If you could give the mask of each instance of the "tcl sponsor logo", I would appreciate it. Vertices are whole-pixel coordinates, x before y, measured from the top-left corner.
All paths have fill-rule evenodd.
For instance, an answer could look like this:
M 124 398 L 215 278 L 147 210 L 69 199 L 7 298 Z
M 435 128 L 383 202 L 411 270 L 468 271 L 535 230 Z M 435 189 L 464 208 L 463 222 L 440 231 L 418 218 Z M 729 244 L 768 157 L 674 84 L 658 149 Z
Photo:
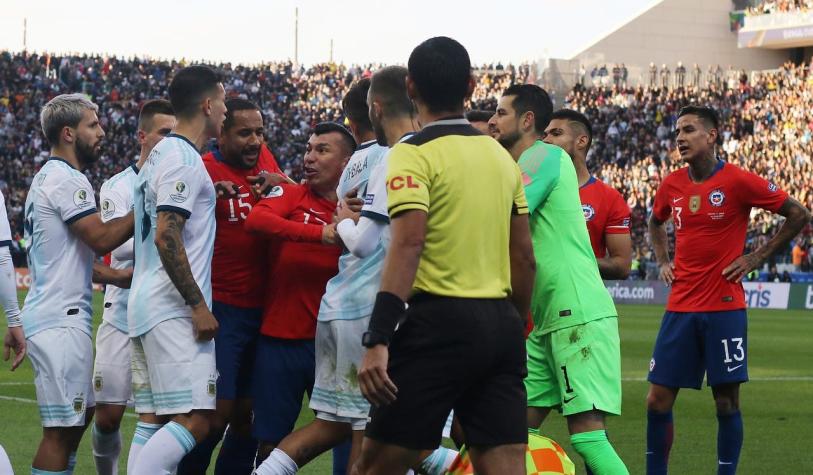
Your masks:
M 32 280 L 28 268 L 15 268 L 15 272 L 16 288 L 19 290 L 26 290 L 30 288 Z
M 419 185 L 415 181 L 413 176 L 395 176 L 389 180 L 388 185 L 388 189 L 395 191 L 400 190 L 404 188 L 419 188 Z

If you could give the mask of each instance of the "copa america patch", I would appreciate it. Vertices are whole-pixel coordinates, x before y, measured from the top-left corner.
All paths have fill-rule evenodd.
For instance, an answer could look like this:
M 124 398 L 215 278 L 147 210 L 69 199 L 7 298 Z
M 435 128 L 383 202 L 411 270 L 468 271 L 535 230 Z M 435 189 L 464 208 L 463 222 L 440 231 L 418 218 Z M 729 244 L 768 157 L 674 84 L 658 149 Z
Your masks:
M 80 208 L 83 208 L 90 205 L 92 203 L 88 199 L 89 194 L 88 194 L 87 190 L 83 189 L 77 189 L 73 196 L 73 200 L 76 206 Z
M 189 188 L 185 182 L 181 181 L 175 181 L 174 188 L 175 192 L 169 195 L 172 200 L 179 203 L 182 203 L 186 201 L 189 195 Z
M 709 203 L 713 206 L 718 207 L 722 206 L 725 200 L 725 194 L 720 190 L 718 189 L 711 192 L 708 197 Z
M 768 188 L 770 192 L 776 192 L 778 188 L 774 183 L 770 183 L 769 181 Z
M 284 191 L 284 189 L 280 186 L 275 186 L 267 193 L 266 197 L 279 197 L 283 195 Z
M 587 221 L 591 221 L 595 216 L 595 211 L 593 207 L 589 204 L 583 204 L 582 207 L 583 212 L 585 220 Z
M 102 216 L 106 218 L 111 218 L 115 211 L 115 205 L 113 201 L 109 199 L 104 199 L 101 204 L 102 212 Z

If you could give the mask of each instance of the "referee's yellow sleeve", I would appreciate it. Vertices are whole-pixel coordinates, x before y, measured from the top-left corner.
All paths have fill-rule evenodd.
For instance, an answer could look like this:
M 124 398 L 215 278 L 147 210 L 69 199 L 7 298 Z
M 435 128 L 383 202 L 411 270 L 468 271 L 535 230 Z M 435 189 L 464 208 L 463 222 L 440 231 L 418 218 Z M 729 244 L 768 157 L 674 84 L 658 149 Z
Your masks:
M 514 168 L 516 179 L 516 183 L 514 191 L 512 214 L 519 215 L 528 214 L 529 209 L 524 189 L 524 185 L 522 176 L 522 172 L 519 166 L 515 162 Z
M 421 210 L 428 213 L 430 205 L 429 185 L 430 181 L 430 173 L 428 163 L 416 146 L 401 143 L 393 147 L 388 158 L 387 183 L 387 190 L 388 212 L 391 218 L 402 212 L 409 210 Z

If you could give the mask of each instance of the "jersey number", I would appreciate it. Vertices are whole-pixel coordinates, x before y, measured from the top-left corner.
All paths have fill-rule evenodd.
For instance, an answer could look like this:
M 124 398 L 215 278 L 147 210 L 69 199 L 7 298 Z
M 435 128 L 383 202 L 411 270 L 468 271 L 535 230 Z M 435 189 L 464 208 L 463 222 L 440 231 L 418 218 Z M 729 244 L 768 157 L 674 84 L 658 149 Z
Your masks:
M 229 199 L 229 208 L 230 214 L 228 220 L 230 222 L 234 222 L 238 221 L 235 206 L 235 200 L 238 204 L 237 208 L 240 209 L 239 215 L 242 220 L 245 220 L 252 209 L 251 204 L 243 201 L 242 199 L 248 197 L 250 193 L 239 194 L 237 199 Z M 246 210 L 245 212 L 241 211 L 244 209 Z
M 675 210 L 674 219 L 675 227 L 680 230 L 682 226 L 681 215 L 683 207 L 675 207 L 674 210 Z
M 566 366 L 561 366 L 561 368 L 563 372 L 566 388 L 566 393 L 571 393 L 574 391 L 570 384 Z
M 730 354 L 729 347 L 729 340 L 725 339 L 721 340 L 725 356 L 724 363 L 731 363 L 735 361 L 740 362 L 744 360 L 745 356 L 745 351 L 743 347 L 743 338 L 731 338 L 730 341 L 732 345 L 736 344 L 735 350 L 736 348 L 737 353 L 733 355 Z

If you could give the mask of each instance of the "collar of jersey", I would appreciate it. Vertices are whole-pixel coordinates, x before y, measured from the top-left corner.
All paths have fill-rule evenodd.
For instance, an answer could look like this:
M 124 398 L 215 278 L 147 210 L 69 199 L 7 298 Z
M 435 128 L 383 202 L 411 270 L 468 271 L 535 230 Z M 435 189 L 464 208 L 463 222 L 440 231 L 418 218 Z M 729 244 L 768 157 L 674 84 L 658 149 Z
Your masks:
M 137 168 L 135 161 L 134 163 L 133 161 L 130 166 L 137 175 L 139 172 L 138 166 Z
M 414 132 L 408 132 L 403 135 L 398 141 L 398 143 L 404 142 L 405 141 L 416 134 L 416 132 L 412 131 Z
M 367 148 L 371 146 L 376 143 L 376 140 L 374 139 L 369 141 L 368 141 L 361 144 L 356 148 L 356 151 L 359 151 Z
M 187 137 L 174 133 L 170 133 L 166 135 L 166 138 L 170 138 L 172 137 L 180 139 L 186 142 L 196 150 L 198 150 L 197 146 L 193 143 Z
M 225 162 L 225 159 L 219 149 L 219 148 L 214 147 L 216 148 L 212 148 L 212 152 L 214 157 L 216 161 L 221 162 Z
M 725 162 L 724 160 L 718 158 L 718 160 L 711 174 L 702 183 L 706 182 L 719 172 L 724 166 Z M 690 168 L 687 168 L 687 174 L 690 180 L 694 183 L 696 183 L 692 177 Z
M 58 161 L 62 162 L 66 164 L 71 168 L 75 170 L 78 170 L 70 163 L 64 159 L 54 156 L 50 156 L 52 157 L 49 157 L 48 161 Z
M 596 182 L 597 181 L 595 177 L 591 175 L 588 180 L 585 184 L 580 186 L 580 188 L 584 188 Z
M 461 116 L 452 116 L 444 118 L 429 123 L 424 125 L 423 129 L 434 126 L 453 125 L 469 125 L 470 123 L 465 117 Z

